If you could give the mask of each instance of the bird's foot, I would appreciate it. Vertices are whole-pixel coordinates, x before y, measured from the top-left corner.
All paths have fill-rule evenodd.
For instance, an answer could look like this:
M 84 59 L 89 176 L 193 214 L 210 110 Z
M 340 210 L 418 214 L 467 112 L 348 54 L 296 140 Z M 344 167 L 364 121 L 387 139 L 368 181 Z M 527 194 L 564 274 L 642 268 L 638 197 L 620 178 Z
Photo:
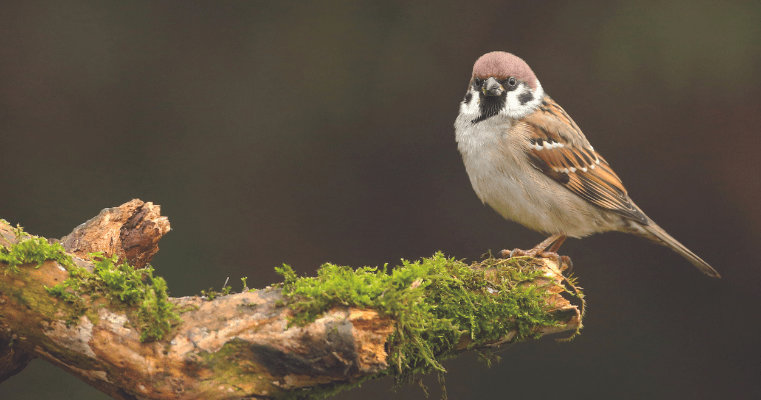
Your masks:
M 524 250 L 516 248 L 508 251 L 507 249 L 501 251 L 500 254 L 502 258 L 507 258 L 522 257 L 526 256 L 531 257 L 541 257 L 540 252 L 542 251 L 539 249 Z
M 500 254 L 502 258 L 510 258 L 528 256 L 526 257 L 541 258 L 546 258 L 554 260 L 562 271 L 566 269 L 570 272 L 573 268 L 573 264 L 570 257 L 560 255 L 555 252 L 550 251 L 546 251 L 542 248 L 535 247 L 535 248 L 528 250 L 517 249 L 509 250 L 502 250 Z M 562 268 L 565 264 L 566 268 Z
M 555 233 L 533 248 L 529 250 L 514 249 L 510 251 L 506 250 L 502 250 L 500 253 L 503 258 L 509 258 L 521 256 L 527 256 L 537 258 L 547 258 L 554 259 L 561 270 L 564 270 L 563 266 L 564 262 L 570 268 L 572 268 L 572 264 L 570 258 L 566 256 L 559 256 L 557 252 L 567 236 L 561 233 Z

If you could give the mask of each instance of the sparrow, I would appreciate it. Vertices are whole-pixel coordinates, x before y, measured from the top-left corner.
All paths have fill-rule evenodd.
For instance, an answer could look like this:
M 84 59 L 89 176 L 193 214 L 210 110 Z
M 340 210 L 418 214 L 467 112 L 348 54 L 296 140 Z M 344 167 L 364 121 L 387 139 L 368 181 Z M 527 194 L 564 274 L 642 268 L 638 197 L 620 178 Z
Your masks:
M 581 238 L 596 233 L 616 231 L 634 234 L 668 247 L 685 258 L 708 276 L 719 278 L 719 272 L 667 233 L 648 217 L 630 198 L 621 180 L 602 156 L 594 149 L 580 129 L 563 108 L 547 95 L 530 67 L 520 58 L 508 52 L 489 52 L 475 62 L 471 78 L 454 125 L 457 143 L 473 188 L 480 199 L 504 217 L 550 237 L 529 251 L 510 251 L 533 256 L 555 254 L 567 237 Z

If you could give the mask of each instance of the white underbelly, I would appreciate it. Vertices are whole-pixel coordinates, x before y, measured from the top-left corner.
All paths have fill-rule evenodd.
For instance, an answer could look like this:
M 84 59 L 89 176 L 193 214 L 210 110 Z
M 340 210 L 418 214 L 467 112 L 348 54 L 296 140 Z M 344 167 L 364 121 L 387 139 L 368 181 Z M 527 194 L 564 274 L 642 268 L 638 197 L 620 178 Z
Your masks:
M 562 233 L 571 237 L 583 237 L 599 231 L 615 230 L 618 218 L 608 215 L 542 173 L 520 158 L 526 156 L 519 147 L 515 152 L 487 150 L 481 148 L 477 151 L 463 151 L 463 158 L 472 185 L 478 197 L 504 217 L 517 222 L 531 229 L 548 234 Z

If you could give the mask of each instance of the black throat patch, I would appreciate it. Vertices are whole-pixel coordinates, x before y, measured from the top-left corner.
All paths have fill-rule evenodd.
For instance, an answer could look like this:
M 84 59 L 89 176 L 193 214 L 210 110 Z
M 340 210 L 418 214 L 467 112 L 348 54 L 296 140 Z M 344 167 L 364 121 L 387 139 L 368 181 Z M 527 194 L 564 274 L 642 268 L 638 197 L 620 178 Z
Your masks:
M 500 110 L 504 107 L 506 100 L 507 96 L 507 92 L 506 92 L 499 96 L 487 96 L 482 93 L 479 93 L 480 101 L 479 106 L 480 114 L 477 118 L 472 121 L 472 125 L 482 121 L 483 121 L 498 114 Z

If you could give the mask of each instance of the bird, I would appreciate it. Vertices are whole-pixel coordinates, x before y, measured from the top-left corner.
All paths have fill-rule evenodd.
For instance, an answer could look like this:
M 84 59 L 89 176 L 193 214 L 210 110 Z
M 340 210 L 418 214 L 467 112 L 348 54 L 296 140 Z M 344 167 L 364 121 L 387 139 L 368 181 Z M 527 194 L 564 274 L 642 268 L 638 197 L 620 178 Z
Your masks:
M 665 246 L 682 256 L 706 275 L 719 278 L 719 273 L 706 262 L 663 230 L 631 200 L 621 180 L 608 163 L 593 147 L 567 112 L 547 94 L 532 70 L 524 60 L 508 52 L 494 51 L 483 55 L 475 62 L 469 84 L 454 124 L 456 141 L 472 186 L 478 197 L 505 218 L 519 223 L 531 229 L 550 236 L 529 251 L 514 249 L 509 255 L 543 256 L 549 254 L 558 257 L 556 253 L 567 237 L 582 238 L 597 233 L 616 231 L 633 234 Z

